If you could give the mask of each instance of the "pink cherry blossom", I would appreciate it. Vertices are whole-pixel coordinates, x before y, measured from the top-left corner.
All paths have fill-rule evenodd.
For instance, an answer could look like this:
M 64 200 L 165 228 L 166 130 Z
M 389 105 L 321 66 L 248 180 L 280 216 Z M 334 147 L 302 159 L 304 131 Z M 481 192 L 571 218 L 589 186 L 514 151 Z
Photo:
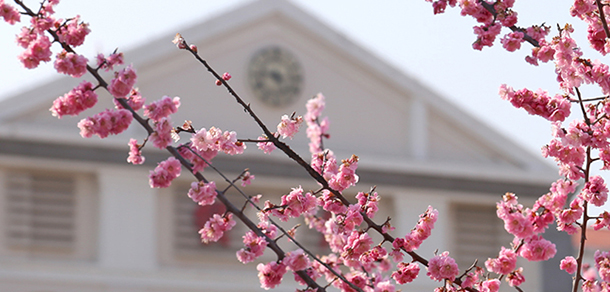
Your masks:
M 131 65 L 128 66 L 119 72 L 115 72 L 115 78 L 111 80 L 110 84 L 108 87 L 109 92 L 116 98 L 123 98 L 128 95 L 131 91 L 133 87 L 136 82 L 137 76 L 136 72 Z
M 204 226 L 199 232 L 202 242 L 208 244 L 206 243 L 214 242 L 218 241 L 224 234 L 226 232 L 232 229 L 237 223 L 232 219 L 233 214 L 229 213 L 223 216 L 218 214 L 214 214 L 205 224 Z
M 511 287 L 518 287 L 525 282 L 525 278 L 523 275 L 523 268 L 521 267 L 507 275 L 506 279 Z
M 342 256 L 348 259 L 358 259 L 364 252 L 368 251 L 373 243 L 372 238 L 368 234 L 368 233 L 356 231 L 352 231 L 352 232 L 348 238 L 346 244 L 343 248 L 343 252 Z
M 192 182 L 191 187 L 188 192 L 188 196 L 195 202 L 202 206 L 209 205 L 213 204 L 217 195 L 215 182 L 212 181 L 208 183 L 201 181 L 198 182 Z
M 597 217 L 599 217 L 596 221 L 592 226 L 595 231 L 599 230 L 605 227 L 607 228 L 610 227 L 610 214 L 608 211 L 604 211 Z
M 599 250 L 594 253 L 595 267 L 597 268 L 599 275 L 602 280 L 606 282 L 610 282 L 610 252 L 608 251 L 599 251 Z
M 430 259 L 429 262 L 427 275 L 432 279 L 438 281 L 447 280 L 454 281 L 459 272 L 458 266 L 453 258 L 449 257 L 449 252 L 445 251 L 441 255 L 437 255 Z
M 278 124 L 277 129 L 278 133 L 282 136 L 282 138 L 292 138 L 298 131 L 301 124 L 303 120 L 301 116 L 294 117 L 290 117 L 287 115 L 283 115 L 281 118 L 281 122 Z
M 418 275 L 420 271 L 420 266 L 416 263 L 411 263 L 407 264 L 407 263 L 402 262 L 398 263 L 396 271 L 391 274 L 392 278 L 399 284 L 403 284 L 412 282 Z
M 46 62 L 51 61 L 51 57 L 52 53 L 50 49 L 51 43 L 48 37 L 43 35 L 39 35 L 36 40 L 32 41 L 28 46 L 26 50 L 18 57 L 22 63 L 26 68 L 31 69 L 36 68 L 39 64 L 42 61 Z
M 302 214 L 311 212 L 317 205 L 316 198 L 311 193 L 307 193 L 303 194 L 303 190 L 300 186 L 297 188 L 293 188 L 291 192 L 287 195 L 282 196 L 281 201 L 281 205 L 285 208 L 284 214 L 291 217 L 298 217 Z
M 21 46 L 23 48 L 27 48 L 32 41 L 36 40 L 37 36 L 38 36 L 33 30 L 33 29 L 26 27 L 22 27 L 21 32 L 16 36 L 16 40 L 17 44 Z
M 172 143 L 172 132 L 173 128 L 172 126 L 170 117 L 165 117 L 154 123 L 154 128 L 155 132 L 152 133 L 149 138 L 155 147 L 160 149 L 164 149 Z
M 309 259 L 302 249 L 298 249 L 298 250 L 286 253 L 286 254 L 282 262 L 290 269 L 294 271 L 298 271 L 308 269 L 311 265 L 310 261 Z
M 12 25 L 20 21 L 20 14 L 18 10 L 12 6 L 8 4 L 4 3 L 4 1 L 0 1 L 0 17 L 3 17 L 6 22 Z
M 574 274 L 576 272 L 577 268 L 577 264 L 576 259 L 572 256 L 566 256 L 565 258 L 561 260 L 560 265 L 560 269 L 565 271 L 570 274 Z
M 281 283 L 283 276 L 286 272 L 286 267 L 283 263 L 271 262 L 267 264 L 261 263 L 257 265 L 257 270 L 259 271 L 258 275 L 261 285 L 261 287 L 267 290 L 274 288 Z
M 268 244 L 264 237 L 257 236 L 253 231 L 248 231 L 243 237 L 243 242 L 245 247 L 241 249 L 237 252 L 237 257 L 239 261 L 245 264 L 250 262 L 263 255 L 264 251 Z M 267 236 L 272 235 L 271 233 Z
M 533 236 L 531 239 L 527 240 L 520 250 L 520 255 L 530 261 L 545 261 L 553 257 L 556 252 L 556 248 L 554 244 L 540 236 Z
M 85 110 L 94 106 L 97 102 L 97 94 L 93 91 L 94 85 L 87 81 L 83 81 L 69 92 L 64 95 L 57 98 L 50 109 L 53 116 L 60 118 L 66 115 L 77 115 Z
M 355 172 L 357 168 L 358 164 L 358 156 L 353 155 L 349 159 L 343 160 L 338 172 L 329 180 L 329 186 L 334 189 L 339 191 L 343 191 L 349 187 L 354 185 L 358 182 L 359 178 Z
M 177 110 L 180 105 L 180 97 L 174 97 L 173 99 L 168 96 L 164 96 L 159 100 L 154 102 L 144 107 L 144 116 L 148 117 L 154 121 L 158 121 L 161 119 L 177 112 Z
M 515 107 L 525 109 L 530 115 L 538 115 L 550 121 L 563 121 L 570 113 L 570 109 L 571 105 L 568 99 L 560 95 L 556 95 L 553 97 L 549 97 L 546 91 L 539 90 L 535 92 L 527 89 L 523 89 L 516 91 L 511 87 L 506 85 L 502 85 L 499 92 L 501 98 L 509 101 Z
M 242 180 L 241 186 L 244 187 L 251 184 L 252 180 L 256 179 L 255 178 L 255 175 L 251 174 L 249 171 L 246 171 L 241 177 L 241 182 Z
M 112 70 L 116 65 L 122 65 L 124 62 L 123 53 L 113 53 L 108 56 L 109 57 L 104 57 L 103 53 L 96 56 L 97 66 L 101 69 L 108 71 Z
M 130 148 L 129 155 L 127 159 L 128 162 L 133 164 L 136 165 L 143 164 L 145 160 L 145 159 L 142 155 L 140 147 L 142 146 L 138 144 L 137 145 L 137 140 L 132 138 L 131 138 L 128 144 Z
M 232 77 L 230 73 L 226 72 L 222 75 L 222 79 L 226 81 L 230 80 Z
M 146 100 L 144 97 L 142 97 L 138 89 L 139 88 L 133 88 L 126 98 L 127 104 L 135 111 L 137 111 L 142 108 Z M 119 99 L 117 98 L 116 97 L 113 101 L 117 109 L 123 109 L 124 107 L 119 103 Z
M 507 249 L 503 246 L 500 252 L 498 258 L 493 258 L 495 259 L 490 258 L 484 263 L 488 271 L 493 272 L 497 274 L 502 274 L 506 275 L 513 271 L 516 267 L 517 255 L 513 250 Z
M 600 176 L 592 176 L 589 180 L 584 186 L 579 196 L 581 198 L 589 202 L 598 207 L 603 205 L 607 201 L 608 195 L 608 190 L 602 177 Z
M 166 188 L 170 186 L 172 181 L 180 175 L 181 171 L 181 165 L 179 161 L 173 157 L 169 157 L 168 159 L 159 163 L 154 170 L 151 170 L 149 176 L 149 183 L 152 188 Z
M 186 43 L 184 39 L 181 35 L 182 34 L 177 33 L 172 41 L 172 43 L 176 44 L 176 46 L 180 49 L 185 49 L 187 48 Z
M 512 32 L 506 35 L 505 36 L 501 41 L 502 44 L 505 49 L 510 52 L 513 52 L 521 48 L 521 44 L 524 40 L 523 39 L 524 35 L 523 32 L 517 32 L 519 31 L 515 32 Z
M 108 110 L 108 109 L 95 115 L 82 120 L 78 124 L 79 127 L 81 136 L 87 139 L 93 135 L 97 135 L 101 138 L 105 138 L 109 135 L 115 135 L 122 132 L 128 128 L 133 119 L 132 113 L 125 109 L 116 110 Z
M 258 142 L 256 146 L 266 154 L 268 154 L 272 152 L 272 151 L 276 149 L 276 146 L 272 143 L 274 142 Z M 258 140 L 268 140 L 269 138 L 265 136 L 260 136 L 259 135 Z
M 75 54 L 70 52 L 62 51 L 56 56 L 56 60 L 54 64 L 54 68 L 60 73 L 66 74 L 75 78 L 79 78 L 87 72 L 87 65 L 88 59 L 83 56 Z
M 501 284 L 500 280 L 496 279 L 491 279 L 482 282 L 480 291 L 483 292 L 498 292 Z
M 89 25 L 86 23 L 80 22 L 80 17 L 78 14 L 77 16 L 68 21 L 65 25 L 58 27 L 57 34 L 59 38 L 60 42 L 66 43 L 68 45 L 75 47 L 82 45 L 86 36 L 90 33 Z

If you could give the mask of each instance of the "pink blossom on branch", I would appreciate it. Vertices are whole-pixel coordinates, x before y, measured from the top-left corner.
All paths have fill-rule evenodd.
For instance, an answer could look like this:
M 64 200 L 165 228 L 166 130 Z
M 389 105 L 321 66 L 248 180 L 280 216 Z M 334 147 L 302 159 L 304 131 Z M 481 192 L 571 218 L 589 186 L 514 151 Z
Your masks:
M 493 272 L 497 274 L 501 274 L 505 275 L 510 273 L 516 268 L 517 254 L 513 250 L 502 247 L 500 252 L 498 258 L 493 258 L 495 259 L 490 258 L 484 263 L 488 271 Z
M 83 81 L 69 92 L 64 95 L 59 97 L 54 101 L 52 106 L 49 110 L 51 111 L 53 116 L 60 118 L 66 115 L 70 115 L 74 116 L 79 114 L 83 111 L 92 107 L 97 103 L 97 94 L 93 91 L 94 85 L 87 81 Z
M 204 183 L 202 180 L 198 182 L 192 182 L 191 187 L 188 192 L 188 197 L 192 199 L 195 202 L 202 206 L 211 205 L 213 204 L 217 195 L 216 190 L 216 184 L 212 181 L 208 183 Z
M 290 117 L 287 115 L 283 115 L 281 118 L 281 122 L 278 124 L 277 129 L 278 133 L 282 136 L 282 138 L 292 138 L 298 131 L 301 124 L 303 120 L 301 116 L 294 117 Z
M 214 242 L 218 241 L 224 234 L 226 232 L 232 229 L 237 223 L 232 219 L 233 214 L 229 213 L 223 216 L 218 214 L 214 214 L 205 224 L 204 226 L 199 232 L 202 242 L 208 244 L 206 243 Z
M 18 10 L 12 6 L 8 4 L 4 3 L 4 1 L 0 0 L 0 17 L 4 18 L 4 20 L 8 23 L 12 25 L 20 21 L 20 14 Z
M 397 270 L 391 275 L 394 280 L 399 284 L 403 284 L 412 282 L 419 275 L 420 269 L 418 263 L 409 263 L 409 264 L 401 262 L 397 266 Z
M 75 47 L 82 45 L 86 36 L 90 33 L 89 25 L 86 23 L 80 22 L 80 17 L 78 14 L 77 16 L 68 21 L 65 25 L 58 27 L 57 34 L 59 38 L 60 42 L 65 43 L 70 46 Z
M 116 98 L 123 98 L 128 95 L 131 91 L 133 87 L 136 82 L 137 76 L 135 69 L 130 65 L 118 72 L 115 72 L 115 78 L 111 80 L 110 84 L 108 87 L 109 92 Z
M 600 176 L 592 176 L 589 180 L 584 186 L 579 196 L 581 198 L 589 202 L 598 207 L 603 205 L 607 201 L 608 195 L 608 189 L 602 177 Z
M 501 41 L 502 44 L 505 49 L 510 52 L 513 52 L 521 48 L 521 44 L 524 40 L 523 41 L 524 33 L 522 32 L 513 32 L 506 35 L 505 36 Z
M 91 117 L 81 120 L 78 124 L 80 131 L 80 135 L 85 138 L 89 138 L 93 135 L 97 135 L 101 138 L 105 138 L 109 135 L 115 135 L 120 133 L 127 129 L 131 123 L 133 119 L 132 113 L 125 109 L 115 110 L 108 110 L 108 109 Z
M 260 237 L 256 235 L 253 231 L 248 231 L 243 237 L 243 242 L 245 247 L 239 250 L 236 254 L 239 261 L 245 264 L 253 261 L 257 258 L 263 255 L 264 251 L 268 244 L 264 237 Z M 270 235 L 272 234 L 268 234 L 269 237 L 274 237 Z
M 520 251 L 520 255 L 526 259 L 530 261 L 545 261 L 553 257 L 556 253 L 556 248 L 554 244 L 540 236 L 534 236 L 525 242 Z
M 42 61 L 46 62 L 51 61 L 51 57 L 52 53 L 50 49 L 51 43 L 48 37 L 43 35 L 39 35 L 36 40 L 32 41 L 24 52 L 18 56 L 19 59 L 26 68 L 31 69 L 36 68 L 40 63 Z
M 453 258 L 449 257 L 449 252 L 445 251 L 441 255 L 437 255 L 430 259 L 429 262 L 427 275 L 432 279 L 438 281 L 447 280 L 454 281 L 457 276 L 459 272 L 458 266 Z
M 124 64 L 123 53 L 113 53 L 108 56 L 109 57 L 104 57 L 103 53 L 96 56 L 97 66 L 101 69 L 108 71 L 112 70 L 116 65 L 120 65 Z
M 576 272 L 577 268 L 577 262 L 575 258 L 571 256 L 566 256 L 560 263 L 560 269 L 565 271 L 570 274 L 574 274 Z
M 173 99 L 168 96 L 164 96 L 160 99 L 144 107 L 144 116 L 148 117 L 154 121 L 158 121 L 172 114 L 176 113 L 181 103 L 179 97 L 174 97 Z
M 172 181 L 180 175 L 181 171 L 181 165 L 179 161 L 173 157 L 169 157 L 167 160 L 160 162 L 154 170 L 150 171 L 149 178 L 149 183 L 152 188 L 166 188 L 170 186 Z
M 145 159 L 142 155 L 140 147 L 142 146 L 138 144 L 136 139 L 131 138 L 128 144 L 130 148 L 129 155 L 127 159 L 128 162 L 137 165 L 144 163 Z
M 79 78 L 87 72 L 87 65 L 88 59 L 83 56 L 75 54 L 70 52 L 62 51 L 56 56 L 56 60 L 54 64 L 54 68 L 60 73 L 66 74 L 75 78 Z
M 281 283 L 283 276 L 286 272 L 286 265 L 282 263 L 275 262 L 271 262 L 267 264 L 261 263 L 257 265 L 257 270 L 259 271 L 258 275 L 261 285 L 261 287 L 267 290 L 274 288 Z

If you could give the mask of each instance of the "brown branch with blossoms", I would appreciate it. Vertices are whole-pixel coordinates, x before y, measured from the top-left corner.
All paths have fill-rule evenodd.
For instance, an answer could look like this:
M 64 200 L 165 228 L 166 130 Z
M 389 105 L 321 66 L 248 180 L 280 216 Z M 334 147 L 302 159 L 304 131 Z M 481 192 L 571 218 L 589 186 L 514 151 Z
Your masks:
M 73 92 L 77 99 L 58 99 L 51 109 L 58 117 L 65 115 L 76 115 L 84 110 L 93 106 L 97 100 L 94 90 L 100 87 L 104 88 L 114 96 L 115 103 L 119 109 L 116 115 L 109 111 L 105 111 L 116 120 L 126 119 L 121 126 L 108 129 L 95 128 L 100 125 L 96 117 L 85 120 L 88 124 L 79 123 L 81 130 L 81 135 L 88 137 L 95 134 L 103 138 L 110 134 L 117 134 L 126 129 L 133 117 L 149 133 L 145 141 L 152 137 L 156 147 L 165 149 L 174 156 L 161 163 L 151 174 L 151 182 L 158 179 L 155 175 L 160 166 L 167 171 L 170 177 L 177 177 L 180 172 L 180 164 L 192 172 L 199 182 L 207 185 L 208 182 L 199 171 L 194 171 L 194 165 L 190 162 L 175 148 L 170 146 L 166 134 L 161 137 L 161 132 L 170 133 L 168 129 L 169 121 L 165 117 L 168 113 L 174 113 L 179 105 L 179 99 L 165 98 L 148 106 L 144 112 L 149 118 L 145 119 L 136 112 L 143 104 L 140 97 L 136 98 L 132 88 L 135 81 L 135 71 L 130 67 L 116 74 L 115 79 L 110 83 L 106 82 L 97 71 L 102 68 L 111 70 L 113 65 L 122 64 L 122 54 L 113 53 L 110 58 L 102 59 L 98 58 L 98 67 L 94 69 L 86 63 L 86 58 L 77 55 L 70 43 L 65 41 L 59 33 L 69 21 L 54 27 L 48 26 L 43 29 L 53 37 L 53 41 L 60 44 L 64 51 L 60 55 L 69 62 L 76 63 L 76 68 L 62 69 L 60 61 L 56 61 L 56 70 L 74 77 L 81 77 L 87 70 L 97 81 L 99 85 L 94 87 L 89 83 L 83 83 Z M 214 196 L 226 206 L 228 213 L 233 214 L 238 218 L 255 234 L 266 241 L 266 245 L 276 253 L 279 262 L 286 258 L 286 254 L 277 243 L 226 198 L 223 191 L 213 188 Z M 22 1 L 14 1 L 25 10 L 25 14 L 37 19 L 42 18 L 51 11 L 56 2 L 42 3 L 39 12 L 35 13 L 26 6 Z M 145 162 L 140 151 L 143 145 L 137 145 L 133 138 L 130 142 L 131 151 L 129 161 L 135 164 L 139 164 Z M 320 286 L 309 276 L 305 270 L 294 270 L 308 287 L 320 292 L 326 289 Z M 217 224 L 226 230 L 231 228 L 235 223 L 231 220 L 231 216 L 215 218 Z M 47 56 L 34 60 L 34 56 L 24 58 L 26 62 L 33 63 L 32 67 L 37 66 L 40 61 L 47 61 Z M 172 132 L 191 131 L 185 127 L 189 127 L 191 123 L 187 122 L 184 126 Z M 47 50 L 51 44 L 43 38 L 43 47 L 38 51 Z M 357 291 L 361 291 L 358 287 L 354 286 L 341 276 L 336 276 L 353 287 Z M 77 103 L 76 108 L 70 108 L 70 103 Z M 279 227 L 289 238 L 294 240 L 287 232 Z M 80 38 L 89 33 L 87 29 Z M 155 128 L 148 123 L 152 120 Z M 155 182 L 162 185 L 168 182 Z M 156 109 L 161 109 L 161 113 Z
M 272 133 L 251 108 L 232 88 L 228 83 L 226 78 L 221 77 L 206 61 L 199 56 L 195 46 L 189 45 L 181 35 L 177 34 L 174 42 L 180 49 L 184 49 L 190 52 L 217 80 L 217 84 L 223 84 L 227 90 L 259 126 L 268 139 L 253 141 L 249 141 L 259 143 L 268 141 L 306 170 L 315 181 L 320 184 L 322 190 L 326 190 L 344 206 L 352 206 L 340 191 L 332 187 L 319 171 L 315 170 L 310 164 L 305 161 L 285 143 L 281 141 L 276 133 Z M 413 251 L 424 239 L 416 240 L 417 243 L 412 242 L 408 244 L 403 240 L 397 240 L 386 231 L 388 221 L 381 225 L 376 223 L 363 211 L 359 211 L 363 221 L 367 223 L 367 230 L 372 229 L 381 234 L 385 242 L 393 243 L 397 249 L 402 250 L 411 256 L 414 262 L 418 262 L 429 268 L 429 261 Z M 457 269 L 451 271 L 450 275 L 439 276 L 437 280 L 449 279 L 458 285 L 462 285 L 462 280 L 457 277 Z M 435 257 L 435 264 L 439 261 L 448 261 L 454 265 L 456 263 L 444 253 L 440 256 Z M 301 122 L 295 121 L 294 114 L 287 122 L 299 123 Z M 349 160 L 354 160 L 349 164 L 355 164 L 358 158 L 354 156 Z M 470 287 L 464 287 L 469 291 L 478 291 Z M 317 143 L 322 143 L 321 136 Z M 289 133 L 284 136 L 290 136 Z M 437 219 L 433 218 L 433 222 Z M 428 211 L 432 212 L 430 208 Z M 428 235 L 423 238 L 427 238 Z
M 584 275 L 584 257 L 589 221 L 595 219 L 594 230 L 610 227 L 610 215 L 606 210 L 597 216 L 589 215 L 589 204 L 600 206 L 607 202 L 608 188 L 601 176 L 591 174 L 593 162 L 603 161 L 602 170 L 610 169 L 610 133 L 606 127 L 610 124 L 610 101 L 608 97 L 610 90 L 610 77 L 609 66 L 597 60 L 593 61 L 583 58 L 583 54 L 570 34 L 574 31 L 571 25 L 565 25 L 551 41 L 544 40 L 547 32 L 534 37 L 538 42 L 530 56 L 526 57 L 526 62 L 536 65 L 540 62 L 553 61 L 560 87 L 565 94 L 549 97 L 547 92 L 540 90 L 535 92 L 525 89 L 515 91 L 509 86 L 501 85 L 500 96 L 509 101 L 516 107 L 525 109 L 529 114 L 541 116 L 553 123 L 553 140 L 543 148 L 543 157 L 553 157 L 558 164 L 562 178 L 553 183 L 549 193 L 540 197 L 531 209 L 516 205 L 516 199 L 505 199 L 506 204 L 499 204 L 498 216 L 504 220 L 508 232 L 523 240 L 524 249 L 518 253 L 526 259 L 533 241 L 542 242 L 539 235 L 550 222 L 557 221 L 558 229 L 572 235 L 580 231 L 579 247 L 577 259 L 569 255 L 561 261 L 560 268 L 573 276 L 572 291 L 593 291 L 610 287 L 610 252 L 596 251 L 593 257 L 601 279 Z M 463 15 L 470 15 L 489 27 L 493 27 L 497 17 L 502 25 L 512 30 L 501 41 L 504 48 L 511 52 L 520 48 L 520 42 L 526 40 L 524 36 L 515 36 L 516 17 L 507 24 L 505 16 L 512 14 L 513 0 L 499 0 L 492 4 L 483 0 L 459 0 Z M 600 0 L 590 1 L 575 0 L 570 10 L 571 15 L 588 23 L 588 40 L 593 48 L 604 55 L 610 52 L 610 32 L 606 21 L 607 17 L 603 4 Z M 560 125 L 570 115 L 570 103 L 578 103 L 583 118 L 575 121 L 565 128 Z M 601 90 L 603 97 L 583 98 L 579 88 L 585 84 L 597 85 Z M 439 13 L 437 7 L 442 6 L 441 13 L 448 2 L 452 6 L 456 6 L 456 1 L 439 0 L 434 2 L 435 13 Z M 568 204 L 568 196 L 576 191 L 576 185 L 581 179 L 584 185 L 579 194 Z M 531 223 L 514 214 L 524 213 L 535 214 Z M 491 46 L 496 35 L 501 32 L 497 28 L 483 45 Z M 543 251 L 548 244 L 536 244 Z M 487 270 L 493 270 L 493 266 L 486 263 Z M 509 227 L 509 223 L 526 228 Z M 535 31 L 532 26 L 524 31 Z M 530 223 L 535 232 L 529 231 Z M 485 17 L 488 12 L 493 18 Z M 479 50 L 483 46 L 473 46 Z M 598 153 L 599 157 L 593 157 L 594 153 Z

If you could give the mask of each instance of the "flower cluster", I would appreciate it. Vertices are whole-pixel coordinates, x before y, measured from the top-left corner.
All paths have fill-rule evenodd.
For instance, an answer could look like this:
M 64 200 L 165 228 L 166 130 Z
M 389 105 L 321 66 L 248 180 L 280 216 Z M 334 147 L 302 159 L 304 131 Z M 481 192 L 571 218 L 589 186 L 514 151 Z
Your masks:
M 54 67 L 57 71 L 57 72 L 69 75 L 75 78 L 79 78 L 87 72 L 87 65 L 88 59 L 83 56 L 78 55 L 70 52 L 62 51 L 57 55 L 55 60 Z
M 570 101 L 563 96 L 557 95 L 549 97 L 547 92 L 540 90 L 534 92 L 528 89 L 524 89 L 516 91 L 510 86 L 502 85 L 500 88 L 500 97 L 505 100 L 509 101 L 515 107 L 525 109 L 530 115 L 538 115 L 550 121 L 563 121 L 566 117 L 570 115 Z
M 149 178 L 149 183 L 152 188 L 166 188 L 170 186 L 172 181 L 180 175 L 181 171 L 181 166 L 180 161 L 173 157 L 169 157 L 168 159 L 161 162 L 156 166 L 154 170 L 150 171 Z
M 188 192 L 188 196 L 195 202 L 203 206 L 207 205 L 211 205 L 214 203 L 216 196 L 216 185 L 214 181 L 207 183 L 202 181 L 198 181 L 200 182 L 195 182 L 191 183 L 191 187 Z
M 215 242 L 219 240 L 223 236 L 225 232 L 233 228 L 237 224 L 232 218 L 233 214 L 229 213 L 223 216 L 215 214 L 206 222 L 204 226 L 199 232 L 202 242 L 206 243 Z
M 145 116 L 156 122 L 160 121 L 163 118 L 167 117 L 172 114 L 176 113 L 180 105 L 180 98 L 178 97 L 171 98 L 168 96 L 164 96 L 159 100 L 154 102 L 144 107 L 144 116 Z
M 398 237 L 394 240 L 393 245 L 394 250 L 404 250 L 408 252 L 418 249 L 421 244 L 431 235 L 431 232 L 438 217 L 438 211 L 429 206 L 425 212 L 421 214 L 418 222 L 416 226 L 412 229 L 410 233 L 403 238 Z
M 236 132 L 232 131 L 231 132 L 227 131 L 223 132 L 220 128 L 211 127 L 208 131 L 204 127 L 191 136 L 192 147 L 201 152 L 210 150 L 215 151 L 221 151 L 230 155 L 242 154 L 246 147 L 245 144 L 237 140 Z
M 110 84 L 108 87 L 109 92 L 116 98 L 123 98 L 129 94 L 132 90 L 135 83 L 137 79 L 137 75 L 135 69 L 130 65 L 118 72 L 115 72 L 115 78 L 111 80 Z
M 281 118 L 281 122 L 279 123 L 277 127 L 277 131 L 282 137 L 283 138 L 292 138 L 298 131 L 301 124 L 303 120 L 301 116 L 294 117 L 294 115 L 290 117 L 287 115 L 283 115 Z
M 80 135 L 85 138 L 89 138 L 93 135 L 97 135 L 101 138 L 105 138 L 109 135 L 115 135 L 120 133 L 127 129 L 133 120 L 133 116 L 129 111 L 124 109 L 112 110 L 108 109 L 104 111 L 82 120 L 78 124 L 80 131 Z
M 128 145 L 130 149 L 128 158 L 127 159 L 128 162 L 133 164 L 136 165 L 143 164 L 145 160 L 145 159 L 142 155 L 141 148 L 142 146 L 138 144 L 136 139 L 130 138 Z
M 50 109 L 53 116 L 60 118 L 66 115 L 78 115 L 83 111 L 92 107 L 97 103 L 97 94 L 95 93 L 93 84 L 87 81 L 83 81 L 76 87 L 64 95 L 57 98 Z
M 444 252 L 440 255 L 437 255 L 430 259 L 428 266 L 428 271 L 427 275 L 432 279 L 438 281 L 447 280 L 454 281 L 458 274 L 459 270 L 457 265 L 454 259 L 450 257 L 448 252 Z

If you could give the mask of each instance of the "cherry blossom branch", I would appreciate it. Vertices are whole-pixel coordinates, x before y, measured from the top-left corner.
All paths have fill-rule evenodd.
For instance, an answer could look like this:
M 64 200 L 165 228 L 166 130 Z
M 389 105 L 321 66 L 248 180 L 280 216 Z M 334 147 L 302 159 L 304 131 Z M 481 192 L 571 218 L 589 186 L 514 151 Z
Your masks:
M 360 288 L 356 286 L 345 278 L 345 277 L 337 272 L 328 265 L 322 261 L 315 255 L 300 243 L 287 231 L 280 225 L 276 223 L 273 219 L 269 218 L 268 217 L 268 221 L 274 225 L 291 241 L 305 252 L 317 262 L 322 265 L 326 268 L 338 278 L 349 285 L 353 289 L 360 292 L 364 292 Z M 256 203 L 252 201 L 251 197 L 246 194 L 232 181 L 222 172 L 206 159 L 198 153 L 189 147 L 187 149 L 201 159 L 218 174 L 232 187 L 240 193 L 247 201 L 251 205 L 259 211 L 263 211 Z
M 244 213 L 227 199 L 224 192 L 217 189 L 215 191 L 219 200 L 227 208 L 227 212 L 234 214 L 245 225 L 257 235 L 265 239 L 268 243 L 268 247 L 276 253 L 279 262 L 286 256 L 284 252 L 275 241 L 262 232 Z M 122 98 L 114 98 L 117 102 L 131 113 L 133 117 L 147 132 L 149 136 L 155 131 L 148 122 L 148 120 L 140 116 L 128 103 L 126 99 Z M 191 163 L 184 158 L 173 146 L 167 146 L 165 149 L 193 174 L 198 181 L 208 182 L 200 172 L 194 173 Z M 309 276 L 305 270 L 294 271 L 309 287 L 317 289 L 317 291 L 325 291 L 325 287 L 322 287 Z M 98 84 L 97 88 L 101 87 L 110 92 L 108 88 L 108 84 L 105 80 L 98 72 L 98 68 L 93 68 L 87 64 L 86 68 L 89 73 L 97 80 Z M 47 32 L 53 37 L 53 42 L 58 42 L 66 52 L 76 53 L 72 47 L 60 41 L 59 37 L 54 30 L 48 28 Z M 35 13 L 27 7 L 24 3 L 19 0 L 14 1 L 23 8 L 26 14 L 32 17 L 36 17 L 38 13 Z M 344 281 L 345 281 L 358 291 L 363 292 L 340 275 L 336 275 Z M 273 224 L 277 226 L 292 240 L 298 244 L 294 238 L 290 237 L 285 230 L 275 223 Z M 329 270 L 334 271 L 325 265 Z
M 511 29 L 514 32 L 520 32 L 524 34 L 523 39 L 535 47 L 539 47 L 540 46 L 539 42 L 526 33 L 525 29 L 520 28 L 515 25 L 513 25 L 507 28 Z M 497 17 L 498 14 L 495 8 L 495 3 L 491 4 L 484 0 L 478 0 L 481 5 L 495 17 L 493 18 Z
M 346 206 L 350 205 L 349 201 L 338 191 L 331 188 L 326 180 L 322 175 L 312 168 L 310 164 L 308 163 L 295 152 L 285 143 L 279 140 L 268 128 L 251 108 L 250 104 L 247 104 L 219 74 L 203 59 L 198 54 L 196 50 L 193 50 L 182 36 L 180 36 L 181 47 L 188 51 L 205 67 L 207 71 L 211 73 L 227 90 L 243 108 L 254 120 L 273 144 L 290 158 L 307 171 L 312 178 L 321 185 L 321 188 L 329 191 Z M 360 212 L 364 220 L 367 224 L 368 228 L 372 228 L 376 231 L 383 237 L 384 241 L 392 242 L 396 239 L 382 230 L 383 226 L 376 223 L 371 219 L 364 212 Z M 416 261 L 427 267 L 429 261 L 413 251 L 408 251 L 403 247 L 400 248 L 409 255 Z M 461 285 L 461 279 L 455 279 L 455 283 Z M 473 288 L 465 288 L 469 291 L 479 291 Z
M 258 236 L 264 238 L 268 242 L 268 246 L 275 252 L 278 258 L 279 262 L 285 257 L 285 253 L 279 246 L 276 241 L 270 238 L 260 230 L 260 228 L 243 213 L 241 209 L 232 204 L 226 197 L 224 193 L 216 189 L 217 197 L 227 209 L 227 211 L 233 214 L 237 217 L 251 230 Z M 191 163 L 184 158 L 177 150 L 175 147 L 167 146 L 167 150 L 177 159 L 178 159 L 183 166 L 192 173 L 198 181 L 209 183 L 200 172 L 193 173 L 193 169 Z M 300 271 L 295 271 L 307 284 L 310 287 L 318 289 L 320 291 L 325 291 L 325 288 L 322 287 L 309 276 L 306 271 L 302 270 Z M 233 183 L 223 175 L 224 178 L 231 184 Z M 279 228 L 281 228 L 278 224 L 272 223 Z M 247 200 L 251 201 L 251 199 L 246 195 Z M 237 186 L 233 186 L 238 190 Z M 240 189 L 240 193 L 244 195 Z M 294 241 L 294 237 L 290 239 Z M 287 232 L 283 231 L 288 236 Z M 219 171 L 218 173 L 222 175 Z
M 596 0 L 596 4 L 598 9 L 599 15 L 605 34 L 606 34 L 606 38 L 610 39 L 610 31 L 606 20 L 605 15 L 603 8 L 603 3 L 602 5 L 601 0 Z

